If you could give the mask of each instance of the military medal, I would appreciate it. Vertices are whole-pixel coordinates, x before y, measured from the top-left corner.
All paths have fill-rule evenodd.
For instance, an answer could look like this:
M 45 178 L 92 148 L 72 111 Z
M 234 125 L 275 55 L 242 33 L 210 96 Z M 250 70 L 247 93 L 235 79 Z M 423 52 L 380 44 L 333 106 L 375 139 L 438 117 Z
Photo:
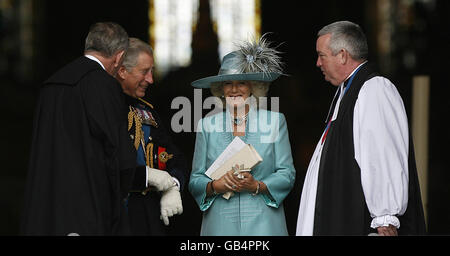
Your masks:
M 156 128 L 158 127 L 158 125 L 156 121 L 151 112 L 141 108 L 135 108 L 135 111 L 139 114 L 142 119 L 142 123 L 148 125 L 150 125 Z
M 170 154 L 165 151 L 164 151 L 160 153 L 159 153 L 158 157 L 161 162 L 165 163 L 174 156 L 172 155 L 174 154 Z

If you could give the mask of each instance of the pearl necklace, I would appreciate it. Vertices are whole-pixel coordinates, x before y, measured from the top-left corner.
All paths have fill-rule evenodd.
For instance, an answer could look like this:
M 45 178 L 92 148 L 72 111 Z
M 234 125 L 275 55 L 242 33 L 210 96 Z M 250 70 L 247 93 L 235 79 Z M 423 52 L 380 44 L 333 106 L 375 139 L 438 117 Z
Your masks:
M 247 114 L 246 114 L 242 117 L 234 117 L 233 119 L 233 123 L 238 126 L 242 124 L 243 124 L 243 122 L 247 120 L 248 116 L 248 111 Z

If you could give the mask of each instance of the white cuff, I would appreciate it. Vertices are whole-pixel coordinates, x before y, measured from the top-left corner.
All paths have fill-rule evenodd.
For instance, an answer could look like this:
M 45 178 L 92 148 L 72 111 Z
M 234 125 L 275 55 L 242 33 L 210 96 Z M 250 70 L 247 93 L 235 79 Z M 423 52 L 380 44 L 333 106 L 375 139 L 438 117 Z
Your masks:
M 145 185 L 146 183 L 146 188 L 148 188 L 149 184 L 149 178 L 148 180 L 149 176 L 149 168 L 151 167 L 147 166 L 146 167 L 146 181 Z
M 385 216 L 374 217 L 371 223 L 371 228 L 375 229 L 382 226 L 387 226 L 391 225 L 396 227 L 398 230 L 400 226 L 400 222 L 399 220 L 396 216 L 388 215 L 383 215 Z

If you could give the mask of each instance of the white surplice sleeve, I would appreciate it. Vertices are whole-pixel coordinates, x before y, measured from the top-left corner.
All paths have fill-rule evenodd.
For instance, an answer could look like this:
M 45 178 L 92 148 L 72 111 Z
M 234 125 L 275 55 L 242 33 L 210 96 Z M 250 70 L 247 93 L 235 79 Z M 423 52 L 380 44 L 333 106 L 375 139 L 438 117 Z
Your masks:
M 354 130 L 355 158 L 361 170 L 361 182 L 367 205 L 372 218 L 371 228 L 392 225 L 400 228 L 400 222 L 396 216 L 403 215 L 406 210 L 408 199 L 408 151 L 409 141 L 407 117 L 403 102 L 396 88 L 388 79 L 378 76 L 365 82 L 359 93 L 354 110 Z

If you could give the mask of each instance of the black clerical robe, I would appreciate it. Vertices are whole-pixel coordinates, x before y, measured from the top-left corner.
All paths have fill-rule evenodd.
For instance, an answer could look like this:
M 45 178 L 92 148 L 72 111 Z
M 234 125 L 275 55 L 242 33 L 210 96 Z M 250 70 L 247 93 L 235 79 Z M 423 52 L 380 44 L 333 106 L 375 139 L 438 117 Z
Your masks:
M 372 218 L 367 207 L 361 183 L 361 170 L 355 159 L 353 136 L 353 113 L 359 92 L 365 81 L 375 76 L 375 70 L 368 64 L 364 64 L 355 76 L 347 92 L 340 105 L 338 116 L 331 124 L 327 134 L 321 157 L 317 189 L 313 235 L 366 235 L 374 231 L 370 226 Z M 420 235 L 425 234 L 425 225 L 423 209 L 421 199 L 411 134 L 409 134 L 409 157 L 408 161 L 409 173 L 408 204 L 406 211 L 402 216 L 397 216 L 400 221 L 400 229 L 398 230 L 400 235 Z
M 136 155 L 127 133 L 127 109 L 119 83 L 96 62 L 83 56 L 58 71 L 44 83 L 39 93 L 34 118 L 31 149 L 23 213 L 21 232 L 26 235 L 65 235 L 69 234 L 88 235 L 112 235 L 129 233 L 128 220 L 124 206 L 124 200 L 133 179 Z

